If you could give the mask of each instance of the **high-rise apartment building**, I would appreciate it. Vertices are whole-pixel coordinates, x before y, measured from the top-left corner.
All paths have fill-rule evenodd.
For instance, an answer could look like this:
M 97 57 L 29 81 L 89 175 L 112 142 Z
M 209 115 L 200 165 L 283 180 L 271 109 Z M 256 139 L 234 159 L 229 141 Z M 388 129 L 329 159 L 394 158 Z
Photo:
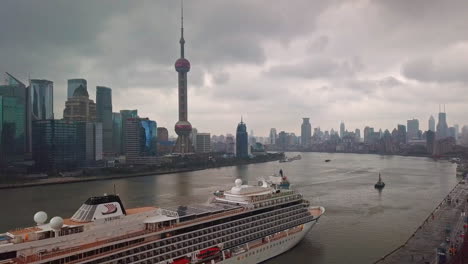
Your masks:
M 103 138 L 103 152 L 105 156 L 111 155 L 114 153 L 113 146 L 113 132 L 112 99 L 112 91 L 110 88 L 101 86 L 96 86 L 96 98 L 97 118 L 98 122 L 102 122 Z
M 210 133 L 198 133 L 196 137 L 197 137 L 195 148 L 195 152 L 198 153 L 207 153 L 211 152 L 211 140 Z

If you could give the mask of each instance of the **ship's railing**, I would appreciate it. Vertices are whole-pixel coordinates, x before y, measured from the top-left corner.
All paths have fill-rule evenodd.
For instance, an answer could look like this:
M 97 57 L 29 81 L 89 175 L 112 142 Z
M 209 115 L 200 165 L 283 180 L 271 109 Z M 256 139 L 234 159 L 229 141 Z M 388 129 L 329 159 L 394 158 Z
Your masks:
M 55 257 L 62 255 L 67 255 L 73 253 L 102 245 L 116 241 L 124 240 L 129 238 L 133 238 L 143 234 L 148 233 L 145 231 L 138 231 L 121 236 L 86 244 L 79 246 L 62 249 L 53 250 L 49 251 L 45 251 L 39 252 L 35 254 L 27 256 L 23 255 L 20 255 L 16 258 L 22 263 L 26 263 L 43 260 Z
M 203 245 L 208 245 L 207 247 L 215 246 L 216 245 L 206 241 L 202 241 L 197 244 L 193 244 L 189 246 L 183 248 L 179 248 L 171 251 L 165 252 L 156 256 L 152 256 L 151 258 L 162 258 L 166 260 L 170 259 L 172 257 L 177 257 L 183 254 L 177 252 L 184 252 L 181 250 L 185 250 L 191 248 L 199 250 L 203 249 Z M 262 222 L 265 222 L 265 224 L 253 226 L 244 230 L 240 233 L 247 233 L 253 229 L 271 226 L 273 227 L 268 228 L 264 230 L 279 228 L 269 220 L 276 217 L 279 217 L 280 215 L 289 216 L 286 214 L 292 214 L 291 210 L 282 214 L 276 214 L 266 218 L 262 219 Z M 227 230 L 223 230 L 205 235 L 203 236 L 214 236 L 212 240 L 216 239 L 218 240 L 222 237 L 228 238 L 233 234 L 228 234 L 222 235 L 222 234 L 218 237 L 213 235 L 217 233 L 221 233 Z M 310 215 L 302 209 L 297 209 L 298 213 L 298 217 L 301 217 L 305 219 L 308 217 L 310 218 Z M 145 251 L 136 253 L 131 255 L 126 254 L 126 256 L 121 258 L 121 259 L 138 256 L 140 254 L 148 253 L 154 249 L 150 249 Z M 283 224 L 281 225 L 290 224 L 285 222 L 285 218 L 279 219 L 272 222 L 280 224 L 283 222 Z M 235 228 L 243 228 L 242 226 L 246 226 L 256 224 L 254 223 L 247 223 L 241 226 L 236 226 L 230 229 L 231 230 Z M 228 241 L 231 242 L 239 239 L 240 238 L 235 238 Z M 180 241 L 177 243 L 182 243 L 185 241 Z M 111 261 L 115 261 L 118 259 L 114 259 Z M 301 215 L 300 211 L 302 211 L 302 217 Z M 174 245 L 167 245 L 170 247 Z M 309 220 L 313 220 L 313 218 L 309 219 Z M 196 238 L 200 239 L 201 237 Z
M 223 242 L 222 243 L 226 244 L 230 242 L 234 243 L 235 242 L 237 241 L 252 240 L 258 239 L 265 235 L 262 234 L 264 233 L 271 232 L 271 234 L 273 234 L 281 231 L 282 230 L 286 229 L 299 225 L 309 222 L 313 220 L 313 219 L 310 215 L 308 216 L 303 217 L 303 219 L 298 219 L 291 223 L 284 224 L 267 229 L 260 232 L 245 235 L 241 237 L 236 238 L 229 241 Z M 160 259 L 164 256 L 175 252 L 169 252 L 159 256 L 154 256 L 139 260 L 140 261 L 132 261 L 132 263 L 139 263 L 150 260 L 154 260 L 157 258 L 159 259 L 155 261 L 162 261 L 170 259 L 171 257 L 164 259 Z M 249 241 L 244 241 L 246 242 L 236 242 L 239 244 L 243 243 L 247 243 Z M 208 248 L 216 245 L 212 244 L 205 248 Z M 116 259 L 111 260 L 111 262 L 117 261 L 116 260 Z M 279 230 L 275 233 L 274 230 Z M 246 231 L 242 233 L 247 233 Z M 127 256 L 125 257 L 129 257 L 131 256 Z

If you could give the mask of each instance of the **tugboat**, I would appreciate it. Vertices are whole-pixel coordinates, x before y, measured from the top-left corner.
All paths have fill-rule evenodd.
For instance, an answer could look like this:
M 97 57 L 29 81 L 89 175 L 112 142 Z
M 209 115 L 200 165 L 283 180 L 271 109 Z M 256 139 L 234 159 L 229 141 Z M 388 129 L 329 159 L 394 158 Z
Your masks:
M 373 186 L 377 189 L 383 189 L 385 187 L 385 183 L 382 181 L 380 173 L 379 174 L 379 178 L 378 182 Z

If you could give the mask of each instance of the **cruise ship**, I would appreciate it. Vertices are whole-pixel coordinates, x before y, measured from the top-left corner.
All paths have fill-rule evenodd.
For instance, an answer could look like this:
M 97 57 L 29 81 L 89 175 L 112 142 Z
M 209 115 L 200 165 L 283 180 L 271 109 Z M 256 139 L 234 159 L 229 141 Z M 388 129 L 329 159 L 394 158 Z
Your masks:
M 45 263 L 49 264 L 70 263 L 139 263 L 143 264 L 156 263 L 165 264 L 212 263 L 259 263 L 278 255 L 294 247 L 316 223 L 326 209 L 319 206 L 314 207 L 299 193 L 291 189 L 285 176 L 271 176 L 260 180 L 256 186 L 244 184 L 241 179 L 235 179 L 235 185 L 230 190 L 216 191 L 206 204 L 201 204 L 171 208 L 145 207 L 130 209 L 125 208 L 119 196 L 114 194 L 88 198 L 70 219 L 64 219 L 57 216 L 47 221 L 47 214 L 41 211 L 34 215 L 35 226 L 12 230 L 0 235 L 0 264 L 9 263 Z

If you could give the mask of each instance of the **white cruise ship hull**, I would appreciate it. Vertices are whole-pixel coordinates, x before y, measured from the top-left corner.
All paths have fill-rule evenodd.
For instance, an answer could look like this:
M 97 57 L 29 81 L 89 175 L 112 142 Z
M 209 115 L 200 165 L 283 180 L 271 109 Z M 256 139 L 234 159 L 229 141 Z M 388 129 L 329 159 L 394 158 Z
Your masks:
M 255 264 L 260 263 L 279 255 L 289 250 L 298 244 L 315 224 L 318 221 L 313 221 L 305 224 L 303 230 L 299 232 L 292 234 L 281 239 L 275 240 L 258 247 L 249 250 L 238 255 L 235 255 L 230 258 L 220 262 L 215 263 L 230 264 L 236 264 L 240 263 L 245 264 Z

